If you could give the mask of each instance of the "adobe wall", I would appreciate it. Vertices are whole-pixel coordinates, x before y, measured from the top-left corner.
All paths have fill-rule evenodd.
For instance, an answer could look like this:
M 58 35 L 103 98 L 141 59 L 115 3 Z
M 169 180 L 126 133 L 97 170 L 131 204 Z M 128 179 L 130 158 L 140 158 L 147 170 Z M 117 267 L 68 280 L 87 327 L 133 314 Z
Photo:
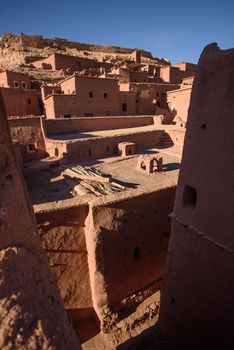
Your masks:
M 81 111 L 79 109 L 78 100 L 77 95 L 69 95 L 57 94 L 53 94 L 44 99 L 44 104 L 46 113 L 46 117 L 49 119 L 53 119 L 63 117 L 66 115 L 80 115 Z
M 76 79 L 77 79 L 75 75 L 73 75 L 73 76 L 63 80 L 60 84 L 60 87 L 64 94 L 71 94 L 76 93 Z
M 166 272 L 162 294 L 160 322 L 163 334 L 167 340 L 169 348 L 175 349 L 180 348 L 181 342 L 185 348 L 193 349 L 213 347 L 214 348 L 232 348 L 234 341 L 234 277 L 233 273 L 234 261 L 234 237 L 232 233 L 234 222 L 233 209 L 234 205 L 233 186 L 233 176 L 234 166 L 232 150 L 234 146 L 234 122 L 233 118 L 234 110 L 233 100 L 234 92 L 234 49 L 220 51 L 216 44 L 211 44 L 205 48 L 200 58 L 192 93 L 188 119 L 182 163 L 176 195 L 172 224 L 172 234 L 169 246 Z
M 0 184 L 0 270 L 0 309 L 1 313 L 0 324 L 1 331 L 0 344 L 0 349 L 41 348 L 47 348 L 56 349 L 60 348 L 69 349 L 81 349 L 67 316 L 56 285 L 51 273 L 46 256 L 41 246 L 40 240 L 36 231 L 35 220 L 23 177 L 15 159 L 2 100 L 0 93 Z
M 44 46 L 43 37 L 40 35 L 28 35 L 22 34 L 17 38 L 17 36 L 14 38 L 17 39 L 19 39 L 19 41 L 23 46 L 27 46 L 41 49 L 45 47 Z
M 62 90 L 65 89 L 65 93 L 71 93 L 69 94 L 54 94 L 44 99 L 47 118 L 58 118 L 62 116 L 96 116 L 111 115 L 115 116 L 120 115 L 119 94 L 118 81 L 113 79 L 93 78 L 80 76 L 76 76 L 64 81 L 61 85 Z
M 47 157 L 48 155 L 46 151 L 45 141 L 43 128 L 42 123 L 42 117 L 23 117 L 19 118 L 8 118 L 8 122 L 10 129 L 12 140 L 19 142 L 21 151 L 22 157 L 25 162 L 33 160 L 38 160 Z M 30 151 L 29 145 L 35 145 L 35 151 Z
M 192 63 L 186 62 L 179 62 L 181 63 L 173 64 L 173 67 L 176 67 L 180 69 L 180 70 L 185 72 L 186 74 L 184 75 L 190 76 L 194 76 L 196 71 L 197 65 Z
M 58 149 L 59 154 L 61 154 L 60 145 L 63 153 L 65 145 L 66 147 L 66 153 L 64 154 L 65 158 L 72 160 L 80 161 L 85 160 L 90 160 L 112 155 L 116 155 L 118 152 L 118 143 L 125 142 L 132 142 L 136 143 L 136 148 L 143 147 L 147 147 L 154 146 L 160 143 L 160 136 L 163 131 L 157 130 L 145 132 L 140 132 L 133 134 L 129 134 L 110 137 L 82 139 L 76 142 L 65 143 L 59 142 L 54 141 L 54 144 Z
M 179 68 L 174 66 L 168 66 L 166 67 L 161 67 L 160 70 L 160 75 L 161 79 L 162 79 L 166 82 L 173 84 L 180 84 L 184 75 L 184 71 L 182 74 Z
M 14 116 L 41 115 L 41 112 L 39 104 L 39 100 L 41 97 L 41 95 L 35 91 L 31 90 L 25 90 L 14 88 L 0 88 L 5 106 L 7 116 Z
M 130 92 L 119 91 L 119 99 L 120 107 L 119 105 L 120 114 L 128 116 L 129 115 L 135 115 L 136 113 L 136 94 L 137 93 L 128 91 Z M 123 110 L 123 104 L 127 105 L 126 106 L 126 110 Z
M 130 83 L 129 86 L 129 90 L 136 92 L 136 115 L 142 115 L 147 114 L 152 115 L 156 114 L 156 108 L 158 104 L 160 108 L 166 106 L 166 92 L 175 89 L 179 86 L 175 84 L 150 84 L 144 83 L 140 84 L 136 83 Z M 121 85 L 121 89 L 125 89 L 128 87 L 125 85 Z
M 184 88 L 192 85 L 194 80 L 194 77 L 186 77 L 188 78 L 184 78 L 182 81 L 181 88 Z
M 78 95 L 79 103 L 79 109 L 77 115 L 84 116 L 86 112 L 93 113 L 94 116 L 100 116 L 107 115 L 107 111 L 111 115 L 116 116 L 120 115 L 119 106 L 119 93 L 118 80 L 114 79 L 92 78 L 79 76 L 76 80 L 76 90 Z M 90 98 L 89 95 L 91 91 L 94 97 Z M 103 98 L 105 93 L 107 93 L 107 98 Z
M 46 58 L 39 60 L 33 62 L 33 66 L 36 68 L 42 68 L 56 70 L 55 57 L 55 55 L 51 54 L 53 55 L 51 55 Z
M 62 54 L 55 53 L 44 59 L 33 62 L 33 65 L 37 68 L 41 68 L 46 65 L 48 65 L 48 69 L 58 70 L 65 69 L 69 69 L 73 71 L 80 71 L 91 68 L 97 69 L 101 67 L 108 69 L 112 67 L 112 63 L 100 62 L 80 57 Z
M 54 135 L 79 132 L 107 130 L 120 129 L 137 127 L 149 125 L 153 125 L 153 118 L 150 116 L 138 116 L 110 117 L 107 116 L 103 117 L 85 117 L 66 119 L 67 118 L 55 119 L 46 119 L 44 122 L 45 128 L 47 135 Z
M 151 285 L 160 280 L 163 276 L 166 259 L 168 242 L 170 234 L 170 222 L 168 219 L 168 215 L 172 210 L 175 192 L 175 186 L 157 191 L 153 192 L 142 193 L 132 196 L 124 194 L 112 200 L 109 195 L 107 200 L 104 199 L 91 205 L 90 212 L 87 222 L 86 238 L 88 253 L 90 276 L 94 306 L 104 329 L 109 326 L 106 317 L 108 312 L 110 318 L 111 312 L 121 311 L 118 306 L 122 300 L 139 291 L 146 289 Z
M 53 208 L 45 210 L 36 210 L 37 229 L 42 242 L 43 247 L 46 251 L 52 271 L 55 277 L 60 293 L 65 305 L 66 309 L 71 309 L 76 311 L 76 318 L 82 319 L 86 314 L 93 306 L 90 285 L 89 271 L 87 257 L 87 250 L 85 238 L 85 220 L 88 213 L 88 204 L 79 205 L 68 207 L 64 206 L 57 208 Z
M 179 130 L 165 129 L 165 130 L 169 135 L 172 140 L 174 145 L 183 145 L 184 143 L 185 134 L 186 130 L 184 127 L 181 127 L 181 130 Z
M 45 97 L 46 97 L 52 94 L 53 93 L 61 93 L 61 89 L 60 85 L 54 86 L 45 85 L 41 87 L 41 93 L 44 104 L 45 102 Z
M 180 90 L 171 91 L 167 92 L 167 103 L 169 108 L 171 109 L 175 109 L 177 112 L 177 117 L 178 117 L 184 122 L 188 121 L 187 120 L 188 110 L 189 107 L 191 94 L 192 88 L 190 85 L 189 87 L 180 89 Z
M 5 74 L 4 85 L 2 85 L 2 86 L 7 87 L 15 87 L 14 82 L 17 81 L 19 85 L 19 88 L 25 88 L 22 86 L 22 82 L 26 83 L 26 85 L 25 89 L 31 89 L 31 81 L 28 75 L 27 74 L 11 71 L 5 71 L 7 72 L 0 73 L 0 80 L 1 82 L 1 76 Z M 0 82 L 0 86 L 1 86 L 1 84 Z
M 129 78 L 130 82 L 145 83 L 149 82 L 148 81 L 148 73 L 146 72 L 138 71 L 140 72 L 136 71 L 130 71 L 129 74 Z

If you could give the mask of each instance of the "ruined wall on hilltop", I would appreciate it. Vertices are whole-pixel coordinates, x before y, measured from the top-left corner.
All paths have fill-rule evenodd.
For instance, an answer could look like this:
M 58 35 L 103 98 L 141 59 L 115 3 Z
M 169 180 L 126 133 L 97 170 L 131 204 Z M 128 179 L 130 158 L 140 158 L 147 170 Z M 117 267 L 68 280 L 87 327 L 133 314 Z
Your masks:
M 70 324 L 62 302 L 55 282 L 50 271 L 46 256 L 42 248 L 36 231 L 34 218 L 23 178 L 14 158 L 12 144 L 0 94 L 0 185 L 0 311 L 0 348 L 9 349 L 25 348 L 36 349 L 79 349 L 78 341 Z
M 0 39 L 0 67 L 4 69 L 15 68 L 28 62 L 33 62 L 35 58 L 39 59 L 40 57 L 45 58 L 55 52 L 64 54 L 64 53 L 93 59 L 97 59 L 100 61 L 114 58 L 115 59 L 131 59 L 133 49 L 105 45 L 88 44 L 76 42 L 72 42 L 66 39 L 58 38 L 49 38 L 51 39 L 44 38 L 40 35 L 28 35 L 24 34 L 18 35 L 14 35 L 10 33 L 4 33 Z M 142 54 L 143 59 L 148 60 L 155 60 L 160 63 L 165 64 L 164 60 L 153 58 L 150 52 L 144 50 L 140 50 Z

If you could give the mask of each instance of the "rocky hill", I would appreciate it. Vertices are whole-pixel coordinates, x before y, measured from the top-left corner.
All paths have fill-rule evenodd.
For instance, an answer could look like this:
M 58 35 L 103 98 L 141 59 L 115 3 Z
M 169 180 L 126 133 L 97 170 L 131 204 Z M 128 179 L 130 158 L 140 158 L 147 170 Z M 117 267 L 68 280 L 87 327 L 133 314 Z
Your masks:
M 18 66 L 26 66 L 38 59 L 49 56 L 53 52 L 61 53 L 94 59 L 101 61 L 103 60 L 107 61 L 129 59 L 134 48 L 125 48 L 114 46 L 107 46 L 81 43 L 77 42 L 72 42 L 66 39 L 58 38 L 44 38 L 40 35 L 26 35 L 22 33 L 19 35 L 14 35 L 11 33 L 4 33 L 0 38 L 0 68 L 5 69 L 15 69 L 20 67 Z M 150 62 L 162 64 L 169 63 L 163 59 L 154 58 L 151 53 L 141 49 L 142 53 L 142 60 L 146 62 Z

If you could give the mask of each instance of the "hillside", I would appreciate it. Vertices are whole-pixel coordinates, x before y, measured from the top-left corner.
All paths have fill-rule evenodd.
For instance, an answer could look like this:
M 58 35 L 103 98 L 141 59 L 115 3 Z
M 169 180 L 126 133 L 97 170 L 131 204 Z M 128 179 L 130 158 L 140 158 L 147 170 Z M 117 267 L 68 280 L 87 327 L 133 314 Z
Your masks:
M 49 56 L 50 54 L 55 52 L 93 59 L 100 61 L 113 61 L 125 59 L 129 59 L 134 48 L 126 48 L 114 46 L 107 46 L 92 44 L 88 44 L 76 42 L 72 42 L 66 39 L 58 38 L 44 38 L 40 35 L 24 35 L 26 34 L 14 35 L 11 33 L 4 33 L 0 38 L 0 69 L 16 69 L 20 66 L 26 66 L 38 59 Z M 164 59 L 154 58 L 151 53 L 140 49 L 142 52 L 142 62 L 151 62 L 161 64 L 169 64 Z

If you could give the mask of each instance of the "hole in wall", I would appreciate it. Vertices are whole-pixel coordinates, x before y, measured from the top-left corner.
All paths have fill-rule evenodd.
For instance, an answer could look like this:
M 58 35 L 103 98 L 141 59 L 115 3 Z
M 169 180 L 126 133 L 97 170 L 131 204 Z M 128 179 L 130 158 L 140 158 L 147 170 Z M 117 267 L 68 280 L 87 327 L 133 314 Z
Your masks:
M 140 256 L 140 247 L 136 247 L 133 252 L 133 257 L 134 259 L 138 259 Z
M 171 304 L 175 304 L 175 300 L 173 296 L 171 296 Z
M 5 179 L 10 180 L 14 179 L 13 178 L 11 174 L 9 174 L 5 176 Z
M 92 154 L 90 148 L 88 151 L 89 156 L 93 155 Z
M 183 194 L 183 204 L 185 207 L 189 207 L 193 209 L 196 207 L 197 199 L 197 194 L 196 190 L 192 187 L 188 185 L 185 185 L 184 191 Z
M 206 123 L 202 124 L 201 129 L 205 130 L 206 128 L 206 124 L 204 124 Z
M 164 238 L 167 238 L 171 235 L 167 232 L 163 232 L 162 235 Z

